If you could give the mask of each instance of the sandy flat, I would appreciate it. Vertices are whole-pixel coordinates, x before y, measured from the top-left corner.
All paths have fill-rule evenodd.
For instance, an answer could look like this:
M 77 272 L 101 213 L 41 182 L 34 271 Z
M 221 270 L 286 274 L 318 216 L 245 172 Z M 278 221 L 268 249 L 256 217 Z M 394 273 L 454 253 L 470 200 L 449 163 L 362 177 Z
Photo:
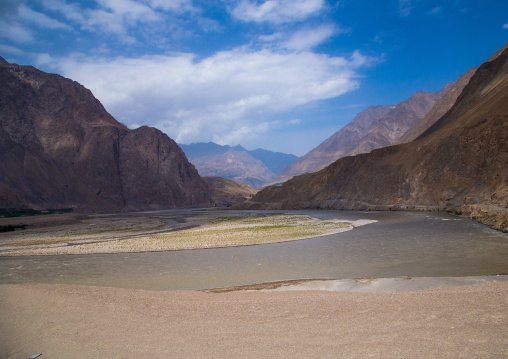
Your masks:
M 63 285 L 0 285 L 0 308 L 2 315 L 0 323 L 0 352 L 2 358 L 27 358 L 37 353 L 44 353 L 40 358 L 319 358 L 501 358 L 508 357 L 508 282 L 500 282 L 429 290 L 378 293 L 325 291 L 320 290 L 288 291 L 236 291 L 225 293 L 211 293 L 184 291 L 165 292 Z

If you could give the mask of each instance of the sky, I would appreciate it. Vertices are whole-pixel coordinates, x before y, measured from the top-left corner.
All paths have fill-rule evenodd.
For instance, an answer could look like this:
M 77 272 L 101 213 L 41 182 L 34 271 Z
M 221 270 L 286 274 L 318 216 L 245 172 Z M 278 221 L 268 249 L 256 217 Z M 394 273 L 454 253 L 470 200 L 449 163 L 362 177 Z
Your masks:
M 481 64 L 508 41 L 508 1 L 504 0 L 328 0 L 15 0 L 0 0 L 0 55 L 10 62 L 34 67 L 70 78 L 89 88 L 114 118 L 133 129 L 145 125 L 156 127 L 179 143 L 210 142 L 233 146 L 239 144 L 250 150 L 261 148 L 301 156 L 318 145 L 349 122 L 359 112 L 371 105 L 389 105 L 403 101 L 417 91 L 438 91 L 470 68 Z

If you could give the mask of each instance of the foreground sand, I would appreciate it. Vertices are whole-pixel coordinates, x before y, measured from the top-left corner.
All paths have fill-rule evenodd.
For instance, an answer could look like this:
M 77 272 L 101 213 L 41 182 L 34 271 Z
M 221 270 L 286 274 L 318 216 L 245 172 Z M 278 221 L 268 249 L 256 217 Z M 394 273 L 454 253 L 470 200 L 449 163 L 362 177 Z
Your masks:
M 318 291 L 236 291 L 225 293 L 183 292 L 163 292 L 63 285 L 0 285 L 0 351 L 2 358 L 26 358 L 37 353 L 43 353 L 42 358 L 314 358 L 476 358 L 503 358 L 508 356 L 508 282 L 503 282 L 411 292 L 377 293 L 361 293 Z

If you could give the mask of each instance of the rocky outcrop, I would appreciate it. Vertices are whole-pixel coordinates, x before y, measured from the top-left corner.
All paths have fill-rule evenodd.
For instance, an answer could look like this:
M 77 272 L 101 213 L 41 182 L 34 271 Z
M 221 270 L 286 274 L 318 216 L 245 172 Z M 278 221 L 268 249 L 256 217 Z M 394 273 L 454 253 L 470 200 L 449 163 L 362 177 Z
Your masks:
M 448 84 L 438 92 L 417 92 L 408 99 L 396 105 L 378 106 L 372 106 L 361 112 L 349 123 L 317 147 L 298 159 L 281 174 L 269 184 L 274 184 L 284 182 L 294 176 L 306 173 L 315 172 L 325 167 L 340 158 L 369 152 L 374 149 L 388 146 L 397 143 L 403 135 L 417 125 L 432 108 L 436 102 L 451 88 L 452 84 Z
M 2 63 L 0 67 L 0 207 L 65 208 L 69 207 L 99 211 L 132 210 L 198 206 L 209 202 L 208 188 L 175 142 L 157 129 L 147 127 L 131 130 L 114 119 L 88 89 L 73 81 L 54 74 L 47 74 L 32 67 Z
M 279 187 L 269 187 L 258 193 L 252 200 L 245 203 L 244 208 L 321 208 L 354 209 L 438 209 L 471 214 L 499 228 L 508 228 L 508 140 L 508 49 L 496 59 L 485 63 L 478 68 L 451 108 L 416 140 L 409 143 L 377 149 L 369 153 L 340 159 L 319 172 L 296 177 Z

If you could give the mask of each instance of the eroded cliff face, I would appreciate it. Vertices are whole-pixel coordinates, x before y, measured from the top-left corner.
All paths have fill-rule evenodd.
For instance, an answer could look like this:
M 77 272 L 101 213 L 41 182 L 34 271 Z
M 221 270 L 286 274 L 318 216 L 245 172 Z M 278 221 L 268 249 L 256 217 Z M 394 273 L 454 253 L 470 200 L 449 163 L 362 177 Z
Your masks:
M 479 67 L 450 110 L 413 142 L 374 150 L 370 153 L 340 159 L 319 172 L 296 177 L 279 187 L 269 187 L 260 192 L 250 201 L 246 202 L 244 208 L 326 208 L 349 209 L 445 209 L 459 212 L 484 213 L 485 222 L 504 229 L 508 228 L 508 157 L 508 49 L 497 58 Z
M 157 129 L 144 127 L 132 131 L 114 119 L 88 89 L 73 81 L 54 74 L 48 74 L 31 67 L 4 63 L 0 67 L 0 207 L 65 208 L 70 207 L 101 211 L 145 209 L 198 206 L 209 202 L 208 187 L 174 141 Z

